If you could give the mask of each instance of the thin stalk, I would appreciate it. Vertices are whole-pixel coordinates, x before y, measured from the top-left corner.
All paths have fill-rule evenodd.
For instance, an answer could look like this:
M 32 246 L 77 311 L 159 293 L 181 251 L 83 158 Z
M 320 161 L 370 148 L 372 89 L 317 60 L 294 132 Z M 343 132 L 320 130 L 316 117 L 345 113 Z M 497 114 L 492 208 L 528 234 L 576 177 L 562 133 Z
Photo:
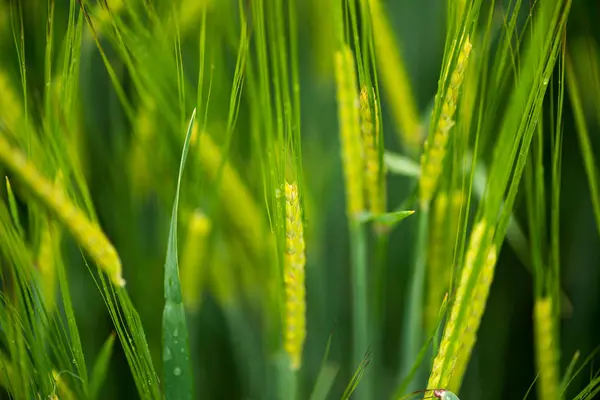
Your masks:
M 370 332 L 370 326 L 368 318 L 367 264 L 367 256 L 365 228 L 364 225 L 355 219 L 351 219 L 350 224 L 350 237 L 352 274 L 353 318 L 353 365 L 358 366 L 362 361 L 371 343 Z M 357 389 L 357 394 L 356 398 L 361 399 L 369 398 L 371 392 L 370 375 L 366 375 Z
M 384 339 L 385 335 L 380 333 L 385 332 L 384 320 L 386 299 L 387 294 L 385 274 L 387 263 L 389 236 L 388 232 L 384 232 L 376 235 L 375 242 L 375 249 L 373 277 L 372 281 L 374 290 L 372 295 L 372 311 L 373 319 L 372 323 L 373 329 L 377 329 L 380 334 L 370 336 L 377 340 L 374 341 L 375 354 L 380 357 L 376 359 L 374 367 L 377 371 L 377 376 L 381 376 L 382 368 L 381 357 L 384 351 Z M 379 391 L 375 395 L 378 399 L 382 392 Z
M 423 298 L 425 278 L 428 235 L 429 215 L 429 209 L 422 208 L 418 216 L 417 237 L 415 247 L 414 263 L 412 267 L 409 285 L 409 297 L 406 303 L 404 329 L 405 333 L 403 338 L 402 349 L 401 371 L 404 376 L 410 370 L 421 346 L 423 311 Z M 408 388 L 409 391 L 416 390 L 412 382 Z M 417 373 L 417 383 L 419 376 Z

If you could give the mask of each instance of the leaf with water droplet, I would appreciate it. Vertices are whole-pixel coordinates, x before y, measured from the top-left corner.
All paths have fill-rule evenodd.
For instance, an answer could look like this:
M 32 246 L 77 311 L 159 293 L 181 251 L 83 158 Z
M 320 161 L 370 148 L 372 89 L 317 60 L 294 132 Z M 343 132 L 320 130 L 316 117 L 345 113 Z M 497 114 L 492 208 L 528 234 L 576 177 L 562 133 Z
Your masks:
M 164 275 L 164 286 L 165 304 L 163 312 L 163 374 L 165 386 L 165 396 L 167 400 L 173 399 L 191 400 L 193 396 L 193 373 L 189 355 L 188 332 L 180 285 L 177 249 L 177 226 L 178 206 L 182 177 L 189 147 L 193 124 L 195 120 L 196 111 L 195 108 L 188 126 L 182 153 L 170 225 Z M 180 340 L 183 345 L 184 352 L 170 351 L 182 347 L 178 345 Z

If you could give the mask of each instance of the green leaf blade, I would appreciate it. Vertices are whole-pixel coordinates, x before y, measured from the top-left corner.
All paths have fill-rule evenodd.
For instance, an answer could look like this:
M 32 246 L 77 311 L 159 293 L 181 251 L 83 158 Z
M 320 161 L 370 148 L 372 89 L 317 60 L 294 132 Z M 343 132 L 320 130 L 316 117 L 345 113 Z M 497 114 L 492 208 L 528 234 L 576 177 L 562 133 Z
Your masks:
M 183 148 L 171 220 L 166 259 L 165 263 L 164 288 L 165 303 L 162 322 L 163 334 L 163 376 L 165 387 L 165 399 L 193 399 L 193 374 L 191 362 L 187 326 L 179 278 L 177 250 L 177 219 L 179 196 L 182 176 L 191 138 L 193 124 L 195 120 L 196 111 L 194 108 L 188 127 Z

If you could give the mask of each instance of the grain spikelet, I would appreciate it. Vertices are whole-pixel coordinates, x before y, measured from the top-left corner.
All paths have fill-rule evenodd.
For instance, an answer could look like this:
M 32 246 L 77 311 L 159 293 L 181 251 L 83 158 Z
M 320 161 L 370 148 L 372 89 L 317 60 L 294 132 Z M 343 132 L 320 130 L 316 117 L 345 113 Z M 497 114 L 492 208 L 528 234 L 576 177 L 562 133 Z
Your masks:
M 121 262 L 115 249 L 98 225 L 89 220 L 87 216 L 71 202 L 63 190 L 49 182 L 35 167 L 20 150 L 10 145 L 6 139 L 0 135 L 0 160 L 18 176 L 30 191 L 42 202 L 71 233 L 81 247 L 85 249 L 99 267 L 107 273 L 115 285 L 124 286 L 125 282 L 122 276 Z
M 444 366 L 447 365 L 449 360 L 453 360 L 455 356 L 456 348 L 462 346 L 462 338 L 460 334 L 464 330 L 464 326 L 459 326 L 457 323 L 459 315 L 464 307 L 469 307 L 471 297 L 467 295 L 467 291 L 468 283 L 472 275 L 474 265 L 477 259 L 487 226 L 486 221 L 482 219 L 474 228 L 472 232 L 465 260 L 464 266 L 462 270 L 460 282 L 457 288 L 453 305 L 447 322 L 439 349 L 434 361 L 427 388 L 447 388 L 450 379 L 451 371 L 444 370 Z
M 448 387 L 453 391 L 458 392 L 474 346 L 476 341 L 477 333 L 485 308 L 491 284 L 493 280 L 497 255 L 496 247 L 493 244 L 489 249 L 481 271 L 477 279 L 472 296 L 467 309 L 467 317 L 461 345 L 457 350 L 451 369 L 452 373 L 452 377 Z
M 556 330 L 554 326 L 554 317 L 551 297 L 535 299 L 534 314 L 537 363 L 537 367 L 539 371 L 539 379 L 536 385 L 540 398 L 545 399 L 560 399 L 558 385 L 559 379 L 557 367 L 559 359 L 556 344 Z
M 335 71 L 337 87 L 338 113 L 338 118 L 340 126 L 341 156 L 344 170 L 348 216 L 353 219 L 364 210 L 363 175 L 364 170 L 360 129 L 360 119 L 358 109 L 356 75 L 352 51 L 346 47 L 342 50 L 335 53 Z
M 379 146 L 381 139 L 378 117 L 378 113 L 375 111 L 375 124 L 373 121 L 373 117 L 372 109 L 369 103 L 368 89 L 363 86 L 360 93 L 360 110 L 362 138 L 364 147 L 365 162 L 364 179 L 367 197 L 369 211 L 374 215 L 378 215 L 385 212 L 385 186 L 381 179 L 381 166 L 379 154 Z M 377 111 L 377 106 L 373 108 Z M 373 99 L 375 104 L 376 99 Z
M 450 131 L 454 124 L 454 115 L 456 111 L 459 91 L 472 47 L 468 36 L 459 55 L 456 67 L 452 75 L 442 106 L 440 115 L 432 132 L 432 136 L 426 140 L 423 153 L 421 157 L 421 178 L 419 184 L 419 200 L 422 208 L 427 209 L 436 189 L 441 173 Z
M 301 365 L 302 351 L 306 335 L 305 262 L 305 246 L 303 234 L 303 226 L 301 210 L 299 200 L 297 182 L 290 184 L 286 182 L 285 186 L 286 206 L 286 228 L 284 277 L 285 299 L 285 330 L 284 347 L 291 360 L 291 368 L 296 371 Z
M 206 241 L 211 229 L 211 223 L 207 216 L 199 210 L 194 210 L 191 216 L 188 226 L 188 230 L 181 263 L 181 277 L 182 291 L 185 307 L 191 311 L 197 311 L 199 307 L 205 278 L 205 270 L 203 264 L 206 253 Z

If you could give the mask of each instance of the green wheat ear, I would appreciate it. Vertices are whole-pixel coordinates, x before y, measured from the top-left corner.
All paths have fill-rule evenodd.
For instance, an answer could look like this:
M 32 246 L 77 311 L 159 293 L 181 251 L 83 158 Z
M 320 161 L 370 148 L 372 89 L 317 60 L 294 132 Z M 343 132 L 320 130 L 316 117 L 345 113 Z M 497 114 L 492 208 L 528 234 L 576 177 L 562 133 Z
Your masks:
M 348 217 L 353 220 L 365 210 L 363 188 L 363 149 L 361 137 L 360 120 L 358 107 L 357 84 L 353 52 L 346 46 L 340 51 L 335 53 L 335 73 L 337 85 L 338 113 L 340 126 L 341 156 L 344 170 Z
M 98 225 L 90 220 L 68 197 L 60 187 L 52 183 L 38 171 L 34 164 L 30 162 L 21 150 L 12 146 L 0 133 L 0 161 L 8 167 L 25 185 L 29 190 L 71 233 L 81 247 L 86 250 L 97 265 L 108 274 L 112 282 L 117 286 L 121 287 L 125 285 L 125 281 L 122 276 L 122 270 L 121 261 L 116 250 Z
M 300 206 L 297 182 L 290 184 L 286 181 L 285 186 L 286 208 L 286 230 L 284 269 L 285 307 L 285 324 L 284 347 L 291 361 L 291 367 L 294 371 L 301 367 L 302 352 L 306 335 L 306 299 L 305 276 L 305 247 L 301 207 Z
M 468 36 L 459 54 L 457 63 L 454 71 L 450 79 L 449 86 L 446 92 L 441 108 L 439 118 L 435 124 L 431 136 L 425 141 L 424 151 L 421 157 L 421 175 L 419 183 L 419 201 L 423 209 L 428 207 L 437 187 L 442 170 L 450 132 L 455 124 L 454 117 L 456 112 L 460 88 L 463 80 L 472 46 Z

